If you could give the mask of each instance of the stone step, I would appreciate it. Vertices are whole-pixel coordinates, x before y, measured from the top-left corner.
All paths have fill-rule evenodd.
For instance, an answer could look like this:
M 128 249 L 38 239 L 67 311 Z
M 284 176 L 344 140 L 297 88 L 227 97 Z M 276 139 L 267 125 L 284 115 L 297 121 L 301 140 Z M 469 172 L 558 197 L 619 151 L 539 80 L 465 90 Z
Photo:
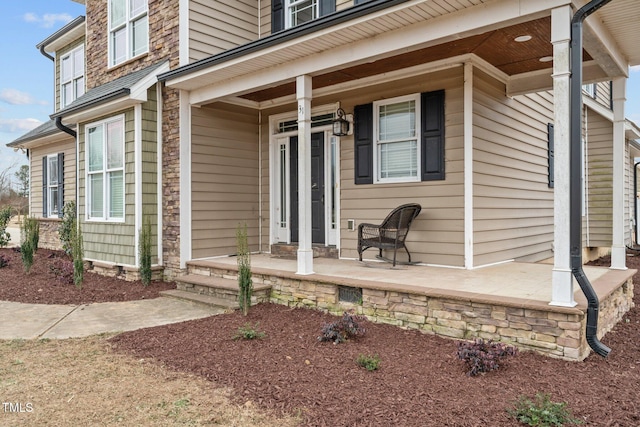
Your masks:
M 209 296 L 237 304 L 239 290 L 237 280 L 223 278 L 216 276 L 208 276 L 197 274 L 190 274 L 176 278 L 176 284 L 177 290 L 184 291 L 196 294 Z M 254 283 L 251 303 L 255 304 L 269 301 L 271 292 L 271 286 L 260 283 Z
M 239 305 L 237 301 L 232 301 L 225 299 L 217 298 L 210 295 L 200 294 L 182 290 L 176 289 L 172 290 L 161 291 L 160 294 L 164 297 L 177 299 L 190 302 L 197 304 L 215 308 L 219 308 L 223 310 L 227 310 L 231 309 L 234 310 L 239 308 Z

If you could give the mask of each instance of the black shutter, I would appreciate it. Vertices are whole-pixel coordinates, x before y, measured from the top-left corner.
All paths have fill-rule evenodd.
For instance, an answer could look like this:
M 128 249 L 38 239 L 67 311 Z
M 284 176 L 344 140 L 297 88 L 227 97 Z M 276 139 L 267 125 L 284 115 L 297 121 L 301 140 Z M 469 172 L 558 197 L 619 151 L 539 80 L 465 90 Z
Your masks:
M 285 0 L 272 0 L 271 23 L 271 34 L 275 33 L 284 29 L 285 16 L 284 3 Z
M 63 218 L 64 194 L 64 153 L 58 153 L 58 204 L 57 202 L 58 208 L 58 217 Z
M 438 91 L 422 93 L 421 96 L 422 125 L 421 146 L 421 181 L 441 180 L 445 179 L 444 146 L 445 142 L 444 127 L 445 123 L 444 116 L 444 105 L 445 93 L 443 89 Z
M 324 16 L 328 14 L 336 11 L 336 0 L 320 0 L 320 16 Z
M 48 167 L 47 160 L 47 156 L 42 157 L 42 187 L 43 213 L 43 217 L 48 217 L 48 212 L 47 208 L 48 204 L 47 195 L 47 165 Z
M 354 111 L 354 170 L 355 184 L 373 184 L 373 104 L 355 106 Z
M 552 123 L 548 123 L 547 127 L 548 133 L 548 188 L 554 188 L 554 126 Z

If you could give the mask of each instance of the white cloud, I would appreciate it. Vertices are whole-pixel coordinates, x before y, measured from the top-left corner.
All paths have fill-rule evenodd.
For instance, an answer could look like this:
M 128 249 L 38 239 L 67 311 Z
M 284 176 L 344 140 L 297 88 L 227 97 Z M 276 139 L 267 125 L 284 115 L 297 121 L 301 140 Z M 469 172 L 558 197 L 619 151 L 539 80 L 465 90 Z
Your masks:
M 638 66 L 634 66 L 630 67 L 631 72 L 640 72 L 640 65 L 636 65 Z
M 12 133 L 19 132 L 25 132 L 29 131 L 43 123 L 37 119 L 31 118 L 27 118 L 25 119 L 0 119 L 0 132 L 8 132 Z
M 27 93 L 14 89 L 3 89 L 0 93 L 0 101 L 13 105 L 45 105 L 48 103 L 45 101 L 37 100 Z
M 66 13 L 61 13 L 57 14 L 47 13 L 40 16 L 34 13 L 26 13 L 22 16 L 25 22 L 40 24 L 39 25 L 45 28 L 50 28 L 54 26 L 57 22 L 61 22 L 65 24 L 69 22 L 73 19 L 72 16 Z

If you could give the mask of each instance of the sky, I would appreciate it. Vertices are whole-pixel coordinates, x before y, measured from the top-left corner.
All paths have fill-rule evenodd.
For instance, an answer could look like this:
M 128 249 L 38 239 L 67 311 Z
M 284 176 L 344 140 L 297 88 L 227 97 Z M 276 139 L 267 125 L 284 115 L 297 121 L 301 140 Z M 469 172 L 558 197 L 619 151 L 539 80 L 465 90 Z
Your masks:
M 53 62 L 41 54 L 35 46 L 73 19 L 85 13 L 84 6 L 71 0 L 2 0 L 0 7 L 0 51 L 4 52 L 0 64 L 0 172 L 13 164 L 17 167 L 27 163 L 26 155 L 5 147 L 8 143 L 49 119 L 49 115 L 53 113 L 54 75 Z M 626 117 L 640 126 L 640 66 L 631 69 L 627 87 Z

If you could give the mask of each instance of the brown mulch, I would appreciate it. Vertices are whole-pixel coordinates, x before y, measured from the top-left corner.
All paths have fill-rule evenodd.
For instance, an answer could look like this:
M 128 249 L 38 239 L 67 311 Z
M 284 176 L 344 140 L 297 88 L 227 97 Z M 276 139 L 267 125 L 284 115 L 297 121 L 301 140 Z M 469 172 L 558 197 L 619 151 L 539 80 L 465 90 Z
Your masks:
M 501 369 L 476 377 L 467 377 L 463 363 L 456 358 L 456 341 L 386 325 L 365 322 L 366 335 L 339 345 L 317 341 L 322 325 L 338 319 L 318 311 L 267 304 L 252 307 L 247 318 L 236 312 L 193 321 L 123 333 L 109 340 L 114 349 L 139 359 L 154 360 L 169 368 L 199 376 L 234 390 L 233 398 L 238 404 L 268 409 L 300 417 L 304 426 L 508 426 L 519 425 L 506 412 L 520 396 L 534 397 L 536 393 L 548 393 L 554 402 L 566 402 L 573 415 L 591 426 L 640 426 L 640 400 L 637 395 L 640 381 L 640 285 L 635 296 L 636 307 L 601 341 L 613 350 L 607 359 L 592 354 L 584 362 L 567 362 L 526 352 L 511 358 Z M 233 339 L 239 328 L 248 323 L 266 334 L 265 338 L 251 341 Z M 381 360 L 379 371 L 370 372 L 356 365 L 355 359 L 360 355 L 378 355 Z M 640 268 L 640 257 L 629 257 L 628 267 Z M 49 283 L 31 279 L 25 286 L 45 287 Z M 48 294 L 25 292 L 45 303 Z M 0 269 L 0 288 L 5 287 L 5 269 Z
M 139 281 L 130 282 L 118 279 L 103 276 L 89 272 L 84 272 L 84 281 L 80 290 L 73 285 L 73 268 L 71 260 L 63 252 L 44 249 L 38 249 L 35 255 L 33 264 L 29 273 L 25 274 L 20 252 L 12 248 L 0 248 L 0 256 L 8 260 L 8 265 L 0 269 L 0 300 L 27 303 L 54 304 L 70 304 L 77 305 L 101 302 L 128 301 L 157 298 L 160 291 L 175 288 L 175 284 L 158 281 L 154 281 L 147 288 Z

